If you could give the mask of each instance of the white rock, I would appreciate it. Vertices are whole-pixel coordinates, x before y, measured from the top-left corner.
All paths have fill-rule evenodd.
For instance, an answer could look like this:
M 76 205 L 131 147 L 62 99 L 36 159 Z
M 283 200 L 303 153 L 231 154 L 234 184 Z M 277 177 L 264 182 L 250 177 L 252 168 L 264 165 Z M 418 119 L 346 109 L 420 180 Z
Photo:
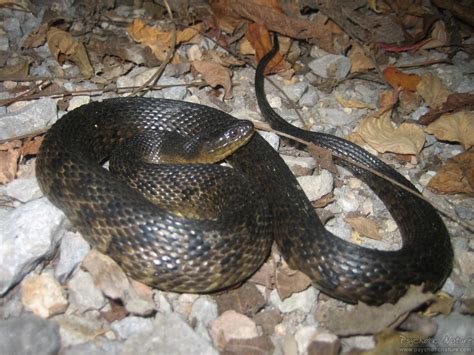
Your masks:
M 314 326 L 303 326 L 298 329 L 295 333 L 295 339 L 298 345 L 298 350 L 300 354 L 304 353 L 306 352 L 309 345 L 317 334 L 317 328 Z
M 272 132 L 260 131 L 257 132 L 271 145 L 274 150 L 278 150 L 279 146 L 280 140 L 279 136 Z
M 318 199 L 332 191 L 333 187 L 333 179 L 332 175 L 329 171 L 325 170 L 321 170 L 321 175 L 306 176 L 302 176 L 297 178 L 298 183 L 299 183 L 309 200 L 312 201 L 318 200 Z
M 45 258 L 51 255 L 63 233 L 61 226 L 65 218 L 64 214 L 54 206 L 45 198 L 42 198 L 22 205 L 1 217 L 0 222 L 0 260 L 0 295 L 4 294 L 8 289 L 18 282 L 41 262 Z
M 69 104 L 68 111 L 72 111 L 74 109 L 86 104 L 90 102 L 90 96 L 81 95 L 79 96 L 74 96 L 69 102 Z
M 70 275 L 74 270 L 80 263 L 84 258 L 90 250 L 90 246 L 83 238 L 79 233 L 70 232 L 66 232 L 61 240 L 59 261 L 55 269 L 55 277 L 61 282 L 65 282 Z
M 295 293 L 289 297 L 282 301 L 279 296 L 276 290 L 273 290 L 270 295 L 269 301 L 283 313 L 288 313 L 296 310 L 300 310 L 304 313 L 310 312 L 316 299 L 317 295 L 317 291 L 313 287 L 309 287 L 309 288 L 299 293 Z
M 57 111 L 56 100 L 49 98 L 43 98 L 29 103 L 16 111 L 0 116 L 0 139 L 7 139 L 12 137 L 26 135 L 37 131 L 43 129 L 49 125 L 53 124 L 57 119 Z
M 154 327 L 152 331 L 141 332 L 130 336 L 124 344 L 121 354 L 126 355 L 149 354 L 151 355 L 160 354 L 187 355 L 192 354 L 217 355 L 218 353 L 210 343 L 195 333 L 191 327 L 176 313 L 169 313 L 165 315 L 158 313 L 154 323 Z
M 114 321 L 111 325 L 112 330 L 117 334 L 120 339 L 127 339 L 134 334 L 148 332 L 153 330 L 154 324 L 152 319 L 133 316 L 130 316 L 117 321 Z
M 341 55 L 327 54 L 308 63 L 309 68 L 316 74 L 324 78 L 333 77 L 337 79 L 341 79 L 345 77 L 349 72 L 351 67 L 351 60 L 346 57 Z
M 68 284 L 69 288 L 69 297 L 71 304 L 75 306 L 80 312 L 84 312 L 88 310 L 101 309 L 105 304 L 106 300 L 101 291 L 96 288 L 90 274 L 79 269 L 69 282 Z
M 233 339 L 249 339 L 259 336 L 256 324 L 248 317 L 233 310 L 228 310 L 223 313 L 211 323 L 210 333 L 214 343 L 223 348 L 227 342 Z
M 14 198 L 24 203 L 42 196 L 42 193 L 38 184 L 36 178 L 20 178 L 12 181 L 5 186 L 5 193 L 9 196 Z

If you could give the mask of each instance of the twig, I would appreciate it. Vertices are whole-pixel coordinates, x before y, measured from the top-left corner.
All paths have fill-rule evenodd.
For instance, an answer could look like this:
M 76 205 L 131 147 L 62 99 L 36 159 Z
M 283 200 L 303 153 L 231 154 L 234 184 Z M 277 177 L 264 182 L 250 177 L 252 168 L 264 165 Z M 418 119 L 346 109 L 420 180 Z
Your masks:
M 27 96 L 22 96 L 22 95 L 12 98 L 0 100 L 0 105 L 6 105 L 18 101 L 32 100 L 44 97 L 61 98 L 67 96 L 78 96 L 88 94 L 91 96 L 101 95 L 106 92 L 111 92 L 124 93 L 135 90 L 141 86 L 131 86 L 129 87 L 114 88 L 100 89 L 90 89 L 78 90 L 69 92 L 47 93 L 32 94 Z M 180 86 L 191 87 L 207 85 L 205 82 L 201 81 L 191 83 L 183 84 L 169 84 L 157 85 L 149 86 L 148 89 L 158 89 L 156 90 L 172 87 L 176 87 Z
M 377 176 L 386 180 L 400 188 L 414 195 L 432 205 L 432 202 L 425 197 L 420 193 L 411 189 L 404 185 L 380 172 L 373 169 L 351 159 L 345 156 L 329 151 L 332 156 L 345 161 L 357 167 L 365 170 Z M 272 129 L 269 125 L 261 121 L 251 120 L 254 125 L 257 129 L 268 131 L 303 144 L 307 146 L 316 146 L 316 144 L 312 142 L 304 140 L 286 133 Z M 438 206 L 434 206 L 438 211 L 453 221 L 464 227 L 467 231 L 474 232 L 474 225 L 467 222 L 461 220 L 455 216 L 451 213 L 443 209 Z

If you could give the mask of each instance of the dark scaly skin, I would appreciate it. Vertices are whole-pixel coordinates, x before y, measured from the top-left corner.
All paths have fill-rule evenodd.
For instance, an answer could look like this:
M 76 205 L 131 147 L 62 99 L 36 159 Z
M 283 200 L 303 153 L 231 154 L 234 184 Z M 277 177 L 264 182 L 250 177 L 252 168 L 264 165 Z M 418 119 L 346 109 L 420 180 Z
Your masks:
M 411 284 L 417 285 L 424 284 L 424 290 L 434 291 L 439 289 L 449 275 L 453 261 L 453 253 L 448 232 L 442 220 L 432 205 L 416 196 L 367 171 L 350 164 L 343 160 L 335 158 L 336 163 L 349 169 L 369 186 L 382 200 L 399 227 L 403 242 L 402 249 L 395 251 L 383 251 L 361 247 L 338 238 L 323 228 L 313 209 L 297 184 L 283 166 L 276 169 L 278 175 L 263 183 L 268 185 L 272 181 L 284 181 L 273 194 L 280 192 L 281 196 L 273 200 L 279 212 L 275 218 L 275 238 L 278 246 L 290 266 L 303 272 L 313 280 L 315 286 L 331 296 L 353 303 L 360 301 L 370 304 L 379 305 L 386 302 L 394 303 L 403 295 Z M 262 114 L 274 129 L 313 143 L 382 173 L 411 189 L 417 191 L 410 182 L 388 165 L 358 146 L 346 140 L 327 134 L 306 131 L 289 124 L 272 109 L 266 99 L 264 91 L 264 69 L 278 51 L 278 39 L 274 34 L 274 48 L 260 62 L 257 68 L 255 82 L 257 100 Z M 269 176 L 262 172 L 256 176 Z
M 311 277 L 315 285 L 328 294 L 349 302 L 362 301 L 371 304 L 394 302 L 406 291 L 408 285 L 424 283 L 427 290 L 438 289 L 450 272 L 453 256 L 448 234 L 438 214 L 430 204 L 378 177 L 340 161 L 338 163 L 349 167 L 379 195 L 399 225 L 404 243 L 400 251 L 382 251 L 362 248 L 335 237 L 325 230 L 295 178 L 277 153 L 257 134 L 228 159 L 236 169 L 215 170 L 196 166 L 182 172 L 177 165 L 165 165 L 159 173 L 139 169 L 139 175 L 152 174 L 156 181 L 142 184 L 157 189 L 179 204 L 185 199 L 203 201 L 192 194 L 203 190 L 202 185 L 220 186 L 230 200 L 215 208 L 218 215 L 213 219 L 192 220 L 153 205 L 98 164 L 111 155 L 112 147 L 122 140 L 142 131 L 164 129 L 186 133 L 199 131 L 235 119 L 224 113 L 205 106 L 170 100 L 138 98 L 120 98 L 83 106 L 62 117 L 46 135 L 37 160 L 37 177 L 43 191 L 49 199 L 64 211 L 71 221 L 93 246 L 115 259 L 131 277 L 161 289 L 182 292 L 208 292 L 228 287 L 250 276 L 267 257 L 272 241 L 272 233 L 284 257 L 292 267 L 301 270 Z M 256 76 L 256 92 L 261 111 L 274 128 L 308 140 L 378 170 L 413 189 L 413 185 L 388 166 L 359 147 L 334 136 L 300 130 L 287 123 L 272 110 L 266 101 L 263 89 L 263 69 L 273 54 L 269 54 L 260 62 Z M 211 189 L 207 198 L 219 200 Z M 208 207 L 209 214 L 215 207 Z

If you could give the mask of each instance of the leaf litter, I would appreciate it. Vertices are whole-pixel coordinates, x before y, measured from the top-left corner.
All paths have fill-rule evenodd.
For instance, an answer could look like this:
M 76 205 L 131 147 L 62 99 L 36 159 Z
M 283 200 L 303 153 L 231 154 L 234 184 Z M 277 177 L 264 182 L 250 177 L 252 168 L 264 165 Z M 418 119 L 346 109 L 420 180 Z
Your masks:
M 464 12 L 442 1 L 435 1 L 429 6 L 407 1 L 330 1 L 306 2 L 303 7 L 273 0 L 232 1 L 215 0 L 209 2 L 210 11 L 202 12 L 192 1 L 188 12 L 173 7 L 182 22 L 176 32 L 177 49 L 167 68 L 176 68 L 181 64 L 188 64 L 188 69 L 180 74 L 185 76 L 192 67 L 191 80 L 199 76 L 224 100 L 237 100 L 235 92 L 238 81 L 231 74 L 246 62 L 256 63 L 271 47 L 269 31 L 277 31 L 281 36 L 282 49 L 270 69 L 285 79 L 305 76 L 305 62 L 311 60 L 311 45 L 315 44 L 329 53 L 346 54 L 352 60 L 351 79 L 357 80 L 367 74 L 390 85 L 390 93 L 377 101 L 366 95 L 361 99 L 347 99 L 339 95 L 333 99 L 348 112 L 363 112 L 356 127 L 350 127 L 343 133 L 350 133 L 357 143 L 367 145 L 386 158 L 392 153 L 422 157 L 432 144 L 447 150 L 458 146 L 461 152 L 451 157 L 440 154 L 434 168 L 437 172 L 426 187 L 435 193 L 472 196 L 474 183 L 474 161 L 472 157 L 474 96 L 465 92 L 455 92 L 436 71 L 408 70 L 397 66 L 400 57 L 392 54 L 423 55 L 428 56 L 436 51 L 454 57 L 450 45 L 459 43 L 459 35 L 444 20 L 432 15 L 441 9 L 467 23 L 473 19 Z M 22 47 L 33 50 L 46 43 L 61 75 L 54 78 L 53 86 L 59 89 L 47 93 L 51 83 L 34 87 L 34 69 L 41 64 L 42 57 L 21 55 L 4 61 L 0 77 L 12 81 L 5 86 L 13 98 L 21 92 L 23 101 L 34 95 L 62 95 L 64 108 L 68 109 L 66 82 L 60 78 L 71 64 L 81 74 L 73 79 L 79 82 L 89 78 L 101 90 L 106 88 L 118 91 L 116 81 L 139 65 L 155 72 L 170 50 L 173 34 L 167 21 L 156 21 L 154 17 L 164 9 L 145 1 L 153 15 L 123 16 L 118 9 L 110 9 L 102 19 L 104 28 L 111 23 L 110 31 L 75 31 L 73 19 L 58 12 L 49 13 L 24 39 Z M 275 290 L 282 301 L 291 302 L 312 287 L 306 276 L 287 267 L 275 250 L 272 257 L 251 280 L 240 287 L 211 297 L 218 304 L 219 314 L 232 310 L 247 316 L 263 329 L 263 333 L 251 339 L 232 339 L 223 345 L 223 353 L 271 353 L 276 346 L 270 339 L 270 335 L 301 340 L 296 332 L 305 326 L 318 327 L 307 320 L 292 321 L 269 301 L 271 292 Z M 427 315 L 451 313 L 457 306 L 451 299 L 426 295 L 414 287 L 397 304 L 378 307 L 340 305 L 318 311 L 326 296 L 320 295 L 313 308 L 316 318 L 335 334 L 343 338 L 358 334 L 374 335 L 375 351 L 399 349 L 401 336 L 413 339 L 424 339 L 427 335 L 419 330 L 404 332 L 399 330 L 404 319 L 428 303 Z M 127 280 L 117 266 L 92 253 L 85 260 L 82 265 L 93 277 L 97 286 L 109 299 L 110 309 L 102 313 L 111 322 L 124 319 L 130 313 L 153 314 L 153 291 Z M 36 155 L 43 136 L 33 135 L 11 140 L 0 145 L 0 182 L 4 184 L 14 179 L 26 158 Z M 358 235 L 380 238 L 381 225 L 369 214 L 355 214 L 344 218 Z M 312 146 L 312 153 L 326 168 L 336 172 L 331 157 Z M 199 60 L 190 60 L 180 48 L 186 48 L 197 44 L 203 55 Z M 33 6 L 26 0 L 8 1 L 9 6 L 32 12 Z M 421 174 L 423 159 L 407 159 L 411 162 L 405 166 Z M 212 45 L 205 36 L 226 46 L 230 53 L 240 52 L 242 56 L 237 58 Z M 418 121 L 411 118 L 421 104 L 428 108 Z M 334 203 L 332 191 L 321 207 Z M 308 349 L 319 349 L 319 343 L 309 341 Z M 99 7 L 94 9 L 86 7 L 94 19 Z M 328 102 L 323 99 L 320 103 L 322 108 Z M 469 31 L 463 28 L 464 39 Z M 469 296 L 462 303 L 469 305 Z M 394 16 L 398 21 L 386 21 Z M 15 87 L 16 82 L 26 87 Z

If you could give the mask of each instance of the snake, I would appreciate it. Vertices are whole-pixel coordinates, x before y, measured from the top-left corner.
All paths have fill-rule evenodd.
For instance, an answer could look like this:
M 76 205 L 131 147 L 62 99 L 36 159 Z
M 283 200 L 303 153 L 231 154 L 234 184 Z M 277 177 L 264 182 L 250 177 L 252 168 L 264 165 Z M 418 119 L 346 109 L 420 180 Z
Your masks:
M 395 302 L 406 293 L 410 285 L 422 285 L 425 292 L 438 290 L 449 275 L 453 261 L 453 252 L 448 232 L 438 212 L 429 202 L 413 193 L 415 186 L 389 165 L 357 145 L 336 136 L 297 128 L 278 115 L 268 103 L 264 88 L 264 71 L 279 49 L 277 38 L 274 34 L 273 47 L 259 62 L 255 76 L 255 92 L 260 111 L 272 128 L 334 152 L 334 163 L 349 170 L 368 185 L 382 201 L 398 226 L 403 244 L 398 250 L 381 250 L 364 247 L 338 237 L 327 230 L 293 174 L 277 152 L 258 134 L 254 134 L 250 123 L 208 106 L 184 101 L 144 97 L 119 97 L 86 104 L 65 114 L 46 133 L 36 160 L 36 176 L 43 193 L 64 212 L 73 225 L 96 250 L 109 256 L 132 278 L 161 290 L 192 293 L 209 293 L 224 290 L 243 282 L 255 273 L 268 257 L 274 242 L 286 262 L 291 268 L 302 271 L 322 293 L 350 303 L 362 302 L 372 305 Z M 211 151 L 214 145 L 226 146 L 216 158 L 198 160 L 202 151 Z M 153 159 L 163 150 L 166 158 L 157 163 Z M 190 151 L 179 154 L 176 147 Z M 154 148 L 154 141 L 159 141 L 159 148 Z M 398 182 L 394 184 L 379 174 Z M 103 164 L 110 160 L 109 168 Z

